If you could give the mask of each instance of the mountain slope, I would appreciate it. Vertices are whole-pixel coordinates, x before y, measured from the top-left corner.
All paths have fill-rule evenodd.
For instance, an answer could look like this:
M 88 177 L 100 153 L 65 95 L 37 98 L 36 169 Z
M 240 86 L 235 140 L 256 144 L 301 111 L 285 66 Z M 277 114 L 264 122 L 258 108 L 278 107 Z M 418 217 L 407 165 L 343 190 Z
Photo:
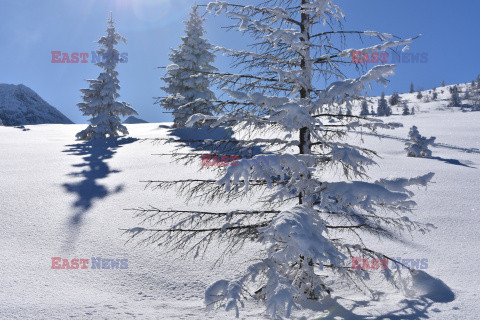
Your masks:
M 147 123 L 149 122 L 142 119 L 133 116 L 129 116 L 126 120 L 123 121 L 124 124 L 134 124 Z
M 62 124 L 72 124 L 73 122 L 55 108 L 42 99 L 40 96 L 31 89 L 22 84 L 17 85 L 9 84 L 0 84 L 0 119 L 4 126 L 26 125 L 51 123 Z

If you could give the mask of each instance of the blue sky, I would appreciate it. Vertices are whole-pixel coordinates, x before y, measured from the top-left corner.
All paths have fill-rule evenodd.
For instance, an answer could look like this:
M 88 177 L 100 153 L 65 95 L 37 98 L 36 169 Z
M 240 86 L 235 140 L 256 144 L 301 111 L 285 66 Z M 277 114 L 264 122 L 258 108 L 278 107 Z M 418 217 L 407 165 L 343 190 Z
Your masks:
M 2 51 L 0 63 L 0 83 L 25 84 L 76 123 L 86 123 L 87 118 L 83 117 L 75 105 L 81 101 L 79 89 L 87 87 L 86 79 L 96 78 L 101 70 L 92 63 L 64 64 L 51 63 L 51 51 L 74 52 L 90 52 L 98 49 L 94 41 L 105 34 L 106 20 L 111 10 L 117 23 L 117 31 L 128 39 L 127 45 L 120 45 L 117 50 L 128 53 L 128 63 L 118 65 L 121 100 L 131 103 L 145 120 L 152 122 L 170 121 L 170 115 L 162 113 L 161 107 L 153 104 L 153 97 L 162 95 L 160 78 L 164 72 L 155 67 L 169 65 L 168 56 L 170 49 L 178 46 L 184 29 L 183 22 L 187 17 L 194 0 L 84 0 L 80 1 L 60 0 L 3 0 L 0 12 L 0 40 Z M 390 33 L 406 38 L 422 34 L 423 36 L 411 45 L 410 53 L 427 53 L 428 63 L 400 63 L 388 89 L 376 85 L 370 94 L 375 95 L 384 90 L 388 94 L 395 91 L 406 92 L 411 81 L 419 88 L 429 89 L 440 84 L 443 79 L 448 84 L 472 81 L 480 72 L 480 42 L 477 37 L 480 27 L 478 16 L 480 4 L 475 1 L 413 0 L 394 1 L 376 0 L 336 0 L 346 14 L 345 30 L 373 30 Z M 225 33 L 220 27 L 225 24 L 224 18 L 207 15 L 206 28 L 210 42 L 218 45 L 237 47 L 246 41 L 236 32 Z M 217 62 L 218 68 L 226 67 L 228 61 L 220 56 Z M 209 2 L 198 0 L 199 4 Z

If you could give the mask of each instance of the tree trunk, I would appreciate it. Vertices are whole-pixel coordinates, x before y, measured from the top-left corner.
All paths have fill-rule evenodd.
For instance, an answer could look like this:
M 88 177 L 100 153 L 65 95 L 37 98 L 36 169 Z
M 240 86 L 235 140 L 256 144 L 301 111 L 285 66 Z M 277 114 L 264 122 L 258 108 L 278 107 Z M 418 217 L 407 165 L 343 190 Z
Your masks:
M 300 140 L 299 148 L 300 154 L 307 154 L 311 153 L 310 130 L 305 127 L 300 129 L 300 137 L 299 142 Z M 304 37 L 304 41 L 309 41 L 310 36 L 308 28 L 309 28 L 309 15 L 305 13 L 301 13 L 301 23 L 300 30 Z M 309 98 L 309 91 L 305 88 L 300 89 L 300 98 L 304 99 Z M 308 55 L 302 57 L 301 64 L 301 68 L 305 71 L 306 66 L 307 68 L 307 63 Z M 299 197 L 299 204 L 303 204 L 303 196 L 300 192 Z M 302 6 L 308 3 L 308 0 L 301 0 Z

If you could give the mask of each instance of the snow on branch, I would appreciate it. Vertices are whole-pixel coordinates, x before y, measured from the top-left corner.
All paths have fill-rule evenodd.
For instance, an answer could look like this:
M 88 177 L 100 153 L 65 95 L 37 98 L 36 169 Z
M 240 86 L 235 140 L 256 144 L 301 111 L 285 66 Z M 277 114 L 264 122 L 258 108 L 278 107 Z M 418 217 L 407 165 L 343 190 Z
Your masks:
M 331 84 L 322 92 L 318 94 L 318 99 L 315 103 L 316 110 L 321 110 L 322 105 L 327 105 L 336 102 L 342 102 L 346 97 L 353 96 L 357 96 L 361 95 L 362 91 L 366 91 L 366 85 L 374 81 L 386 86 L 388 82 L 386 77 L 390 75 L 394 75 L 395 65 L 379 65 L 374 67 L 365 74 L 356 79 L 347 79 L 342 81 L 338 81 Z
M 357 52 L 362 54 L 365 53 L 371 53 L 379 51 L 385 51 L 385 50 L 393 47 L 402 46 L 402 45 L 408 48 L 408 44 L 410 44 L 416 39 L 420 37 L 420 35 L 416 37 L 398 41 L 387 41 L 381 44 L 380 44 L 366 48 L 356 49 L 347 49 L 337 54 L 331 55 L 326 55 L 322 56 L 315 60 L 315 63 L 322 63 L 331 59 L 332 58 L 347 58 L 351 57 L 353 52 Z M 374 35 L 378 35 L 381 33 L 377 33 Z M 370 32 L 371 35 L 374 32 Z

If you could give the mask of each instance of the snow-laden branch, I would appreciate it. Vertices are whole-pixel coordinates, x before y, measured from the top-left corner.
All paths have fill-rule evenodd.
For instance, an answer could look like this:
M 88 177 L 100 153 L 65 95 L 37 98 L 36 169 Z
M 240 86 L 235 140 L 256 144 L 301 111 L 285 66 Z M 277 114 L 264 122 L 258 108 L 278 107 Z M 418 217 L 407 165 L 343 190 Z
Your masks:
M 322 92 L 318 94 L 318 99 L 315 103 L 314 111 L 321 110 L 322 105 L 328 105 L 335 102 L 342 102 L 345 97 L 352 96 L 356 96 L 361 95 L 362 91 L 367 91 L 366 85 L 374 81 L 386 86 L 388 82 L 386 78 L 387 76 L 394 75 L 395 65 L 380 65 L 374 67 L 365 74 L 358 78 L 354 79 L 348 79 L 332 83 Z
M 351 58 L 353 53 L 363 54 L 366 53 L 370 54 L 371 53 L 380 51 L 384 51 L 388 49 L 393 47 L 404 46 L 404 50 L 409 49 L 408 44 L 410 44 L 416 39 L 422 35 L 416 37 L 398 41 L 387 41 L 381 44 L 375 45 L 370 47 L 357 49 L 346 49 L 339 53 L 332 55 L 325 55 L 320 57 L 315 60 L 315 63 L 322 63 L 328 61 L 333 58 Z M 369 32 L 372 34 L 381 35 L 380 33 Z

